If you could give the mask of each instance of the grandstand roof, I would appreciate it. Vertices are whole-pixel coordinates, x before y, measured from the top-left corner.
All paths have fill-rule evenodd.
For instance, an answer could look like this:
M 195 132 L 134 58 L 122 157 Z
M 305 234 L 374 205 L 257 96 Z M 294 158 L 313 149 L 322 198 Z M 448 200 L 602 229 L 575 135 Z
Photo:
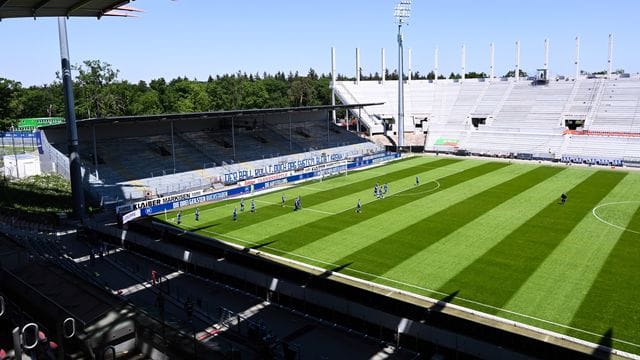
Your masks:
M 111 124 L 125 122 L 129 122 L 133 123 L 137 122 L 158 121 L 189 120 L 204 118 L 237 118 L 247 116 L 251 116 L 271 114 L 328 111 L 336 109 L 356 109 L 371 106 L 381 105 L 384 103 L 362 103 L 360 104 L 325 105 L 298 107 L 259 109 L 237 110 L 206 112 L 150 115 L 134 116 L 124 116 L 101 118 L 95 118 L 85 119 L 77 121 L 77 127 L 100 124 Z M 50 129 L 61 128 L 67 126 L 64 124 L 42 126 L 39 128 Z
M 93 17 L 100 18 L 103 16 L 134 16 L 130 12 L 140 10 L 124 6 L 129 3 L 129 0 L 0 0 L 0 19 L 10 18 L 33 17 L 57 17 L 61 16 L 66 17 Z

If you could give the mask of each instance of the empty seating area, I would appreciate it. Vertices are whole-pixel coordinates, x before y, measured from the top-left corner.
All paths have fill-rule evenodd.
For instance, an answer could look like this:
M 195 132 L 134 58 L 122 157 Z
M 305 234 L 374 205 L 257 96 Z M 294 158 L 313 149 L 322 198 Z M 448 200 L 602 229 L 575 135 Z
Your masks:
M 640 153 L 640 138 L 634 137 L 597 136 L 588 136 L 566 135 L 570 137 L 569 144 L 563 154 L 566 156 L 582 157 L 586 158 L 588 157 L 606 159 L 611 159 L 638 158 Z
M 451 126 L 470 126 L 472 117 L 489 118 L 485 126 L 494 126 L 498 128 L 520 128 L 524 131 L 540 132 L 550 128 L 556 129 L 562 125 L 563 115 L 569 110 L 567 106 L 568 102 L 581 102 L 587 102 L 586 97 L 592 97 L 593 80 L 584 80 L 586 84 L 566 81 L 555 81 L 543 86 L 535 86 L 529 81 L 516 82 L 512 79 L 467 79 L 463 80 L 440 80 L 436 81 L 414 80 L 405 84 L 405 131 L 414 131 L 413 118 L 427 118 L 429 126 L 439 124 L 447 124 Z M 337 82 L 336 91 L 344 103 L 384 102 L 385 104 L 366 108 L 367 116 L 362 118 L 363 123 L 375 132 L 382 132 L 382 127 L 371 121 L 371 116 L 380 119 L 397 117 L 397 82 L 362 81 L 358 84 L 352 81 Z M 576 86 L 584 87 L 584 91 L 579 92 L 573 91 Z M 579 105 L 569 109 L 574 112 L 580 110 Z
M 619 79 L 606 82 L 599 102 L 596 105 L 596 110 L 591 124 L 587 130 L 603 131 L 640 132 L 640 82 L 627 79 Z
M 90 175 L 92 184 L 102 187 L 102 192 L 109 192 L 107 184 L 119 184 L 128 183 L 129 191 L 142 193 L 149 189 L 157 189 L 163 193 L 172 192 L 184 187 L 191 188 L 207 184 L 209 180 L 204 181 L 203 175 L 207 169 L 228 166 L 232 164 L 272 158 L 334 147 L 366 143 L 366 140 L 326 120 L 300 120 L 292 123 L 291 130 L 289 122 L 262 122 L 257 126 L 250 127 L 236 126 L 232 137 L 231 128 L 206 128 L 195 131 L 186 124 L 174 127 L 173 138 L 170 133 L 122 137 L 107 136 L 97 139 L 94 147 L 93 139 L 79 141 L 79 150 L 83 167 Z M 177 180 L 168 185 L 164 181 L 152 180 L 131 184 L 138 179 L 155 179 L 172 175 Z M 59 153 L 66 154 L 66 142 L 51 143 Z M 124 128 L 115 132 L 132 133 Z M 183 175 L 194 170 L 195 174 Z
M 554 158 L 561 148 L 563 141 L 563 136 L 559 134 L 555 135 L 526 133 L 487 132 L 481 131 L 475 131 L 470 134 L 466 140 L 459 146 L 473 153 L 490 154 L 496 155 L 526 153 L 533 154 L 534 156 Z
M 518 128 L 522 131 L 528 131 L 543 132 L 552 129 L 556 129 L 562 126 L 563 114 L 565 106 L 571 95 L 574 86 L 573 82 L 553 82 L 545 86 L 535 86 L 528 82 L 524 82 L 516 83 L 501 107 L 495 114 L 495 119 L 491 125 L 497 127 L 501 127 Z
M 478 101 L 477 105 L 472 113 L 489 115 L 494 114 L 501 103 L 504 97 L 508 96 L 509 93 L 513 84 L 512 82 L 504 81 L 494 81 L 487 87 L 484 93 Z
M 634 135 L 640 134 L 640 80 L 637 76 L 616 78 L 588 78 L 551 81 L 545 85 L 537 85 L 525 80 L 515 82 L 513 78 L 505 79 L 478 79 L 426 81 L 422 80 L 407 82 L 405 88 L 405 132 L 414 131 L 412 117 L 427 118 L 427 124 L 421 128 L 427 135 L 425 146 L 426 151 L 452 151 L 463 149 L 476 153 L 493 154 L 517 153 L 550 154 L 558 160 L 564 155 L 603 156 L 618 159 L 629 157 L 640 158 L 640 138 Z M 397 81 L 388 81 L 383 84 L 377 81 L 361 81 L 358 85 L 353 82 L 340 82 L 337 91 L 348 92 L 347 100 L 357 102 L 385 102 L 384 106 L 367 108 L 369 114 L 382 118 L 397 117 Z M 565 121 L 571 121 L 586 131 L 580 136 L 563 133 L 566 128 Z M 471 118 L 484 119 L 477 121 L 477 126 L 473 126 Z M 363 123 L 367 124 L 368 119 L 362 119 Z

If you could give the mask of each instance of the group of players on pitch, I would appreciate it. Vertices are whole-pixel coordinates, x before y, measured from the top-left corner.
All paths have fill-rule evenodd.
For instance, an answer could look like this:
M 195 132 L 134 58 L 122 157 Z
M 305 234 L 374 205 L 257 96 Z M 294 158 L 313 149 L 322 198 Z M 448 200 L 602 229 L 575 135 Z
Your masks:
M 374 188 L 374 195 L 376 199 L 382 199 L 388 193 L 389 189 L 387 182 L 380 186 L 376 181 Z M 299 194 L 294 201 L 294 211 L 302 210 L 301 199 Z M 362 209 L 362 205 L 359 197 L 354 211 L 357 213 L 361 213 Z M 250 208 L 250 212 L 255 214 L 256 210 L 255 200 L 251 198 Z M 563 206 L 565 204 L 568 198 L 566 192 L 562 192 L 560 199 Z M 237 222 L 238 212 L 235 206 L 232 213 L 232 220 Z M 241 198 L 240 203 L 240 213 L 244 212 L 245 207 L 244 198 Z M 285 208 L 286 199 L 285 195 L 281 194 L 281 206 Z M 199 221 L 200 213 L 197 207 L 194 213 L 196 222 Z M 181 224 L 181 211 L 178 211 L 177 216 L 177 224 Z M 417 175 L 415 178 L 415 186 L 420 186 L 420 180 Z
M 377 182 L 374 187 L 374 196 L 378 199 L 382 199 L 389 191 L 389 187 L 387 183 L 380 185 Z M 302 210 L 301 199 L 300 195 L 294 200 L 294 211 Z M 356 213 L 361 213 L 362 209 L 362 204 L 360 198 L 358 198 L 355 209 Z M 237 208 L 234 207 L 232 215 L 232 220 L 237 222 Z M 251 213 L 255 213 L 256 211 L 254 198 L 251 201 Z M 286 202 L 286 198 L 283 193 L 281 196 L 281 206 L 284 207 Z M 240 201 L 240 212 L 244 212 L 244 197 Z M 415 178 L 415 184 L 416 186 L 420 185 L 420 181 L 418 175 Z
M 301 199 L 300 194 L 294 201 L 294 211 L 302 210 Z M 255 214 L 256 210 L 255 200 L 251 198 L 250 212 Z M 232 213 L 232 220 L 237 222 L 238 212 L 235 206 Z M 241 198 L 240 203 L 240 213 L 244 212 L 245 207 L 244 202 L 244 198 Z M 286 199 L 285 194 L 281 194 L 281 206 L 285 208 Z

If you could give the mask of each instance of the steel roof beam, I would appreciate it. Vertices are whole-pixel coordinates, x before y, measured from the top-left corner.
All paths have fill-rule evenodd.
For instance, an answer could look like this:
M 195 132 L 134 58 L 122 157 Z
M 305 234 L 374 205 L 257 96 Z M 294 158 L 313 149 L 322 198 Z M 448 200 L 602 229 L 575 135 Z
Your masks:
M 34 20 L 37 16 L 37 11 L 51 1 L 52 0 L 44 0 L 36 4 L 32 9 L 32 14 L 34 18 Z
M 75 3 L 70 7 L 67 9 L 66 16 L 70 16 L 72 13 L 81 8 L 93 0 L 83 0 Z

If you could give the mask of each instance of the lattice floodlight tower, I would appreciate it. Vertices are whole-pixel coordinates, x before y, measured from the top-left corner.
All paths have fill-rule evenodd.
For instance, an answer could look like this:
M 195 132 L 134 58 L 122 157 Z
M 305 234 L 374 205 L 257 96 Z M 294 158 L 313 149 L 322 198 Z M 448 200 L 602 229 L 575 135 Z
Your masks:
M 397 144 L 400 149 L 404 146 L 404 87 L 403 85 L 404 81 L 403 58 L 403 47 L 402 24 L 408 24 L 411 8 L 411 0 L 401 0 L 396 6 L 394 10 L 394 15 L 398 28 L 398 34 L 397 36 L 398 44 L 398 111 L 397 128 L 398 140 Z
M 95 17 L 99 19 L 105 16 L 128 17 L 136 17 L 134 13 L 142 10 L 126 6 L 131 0 L 0 0 L 0 20 L 11 18 L 21 18 L 58 17 L 58 26 L 65 107 L 69 158 L 69 172 L 72 191 L 73 209 L 73 218 L 82 219 L 86 217 L 80 159 L 78 148 L 78 140 L 73 93 L 66 24 L 66 18 L 73 17 Z

